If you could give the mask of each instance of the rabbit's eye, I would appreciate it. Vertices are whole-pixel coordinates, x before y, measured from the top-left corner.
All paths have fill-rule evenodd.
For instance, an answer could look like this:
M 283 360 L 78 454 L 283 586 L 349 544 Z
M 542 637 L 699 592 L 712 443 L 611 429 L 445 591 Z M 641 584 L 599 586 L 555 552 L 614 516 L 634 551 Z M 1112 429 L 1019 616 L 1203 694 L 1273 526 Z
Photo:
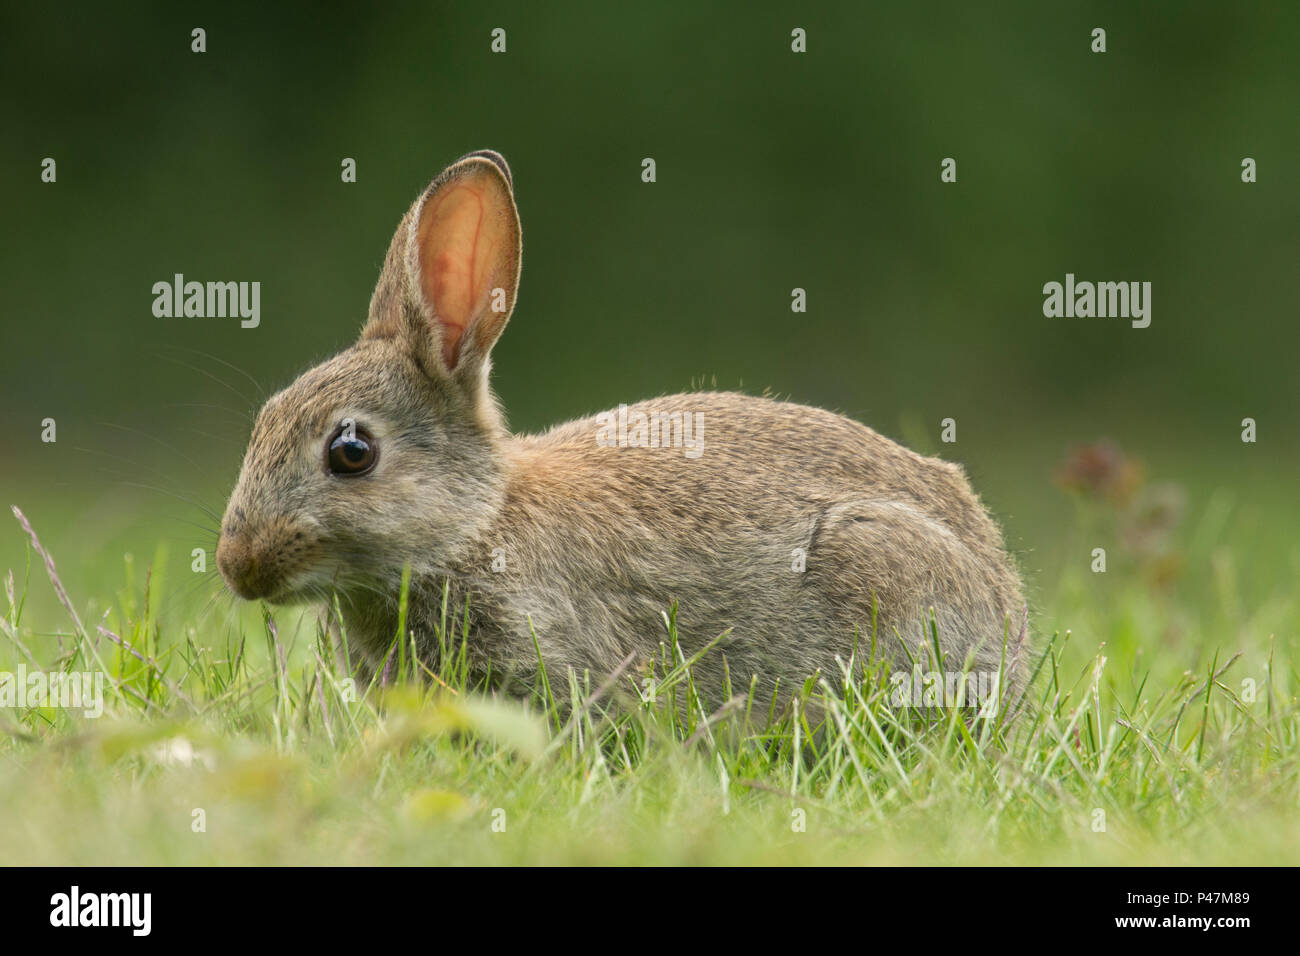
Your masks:
M 364 474 L 373 468 L 377 460 L 377 447 L 372 437 L 360 427 L 346 427 L 340 429 L 332 436 L 327 449 L 327 461 L 329 469 L 334 474 L 352 476 Z

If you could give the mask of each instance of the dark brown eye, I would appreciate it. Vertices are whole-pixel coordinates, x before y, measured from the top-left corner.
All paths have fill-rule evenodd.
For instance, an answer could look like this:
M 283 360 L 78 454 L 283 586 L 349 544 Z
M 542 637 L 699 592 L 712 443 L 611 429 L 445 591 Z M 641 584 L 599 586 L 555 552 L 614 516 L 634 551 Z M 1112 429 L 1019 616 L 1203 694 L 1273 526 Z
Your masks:
M 367 472 L 373 468 L 377 460 L 377 446 L 373 438 L 363 429 L 349 423 L 335 432 L 331 438 L 327 450 L 327 464 L 332 473 L 345 476 L 357 476 Z

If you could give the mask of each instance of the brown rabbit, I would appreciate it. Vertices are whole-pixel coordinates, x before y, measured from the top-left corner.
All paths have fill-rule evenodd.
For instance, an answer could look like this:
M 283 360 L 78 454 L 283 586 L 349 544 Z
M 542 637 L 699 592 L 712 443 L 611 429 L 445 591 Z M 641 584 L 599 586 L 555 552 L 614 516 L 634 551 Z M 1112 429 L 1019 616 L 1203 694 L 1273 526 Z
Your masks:
M 278 603 L 322 600 L 335 590 L 355 663 L 380 668 L 394 644 L 402 568 L 412 568 L 408 623 L 422 660 L 434 659 L 447 581 L 452 613 L 470 607 L 469 658 L 477 673 L 511 673 L 528 685 L 538 670 L 535 636 L 548 672 L 607 674 L 629 655 L 656 660 L 666 635 L 663 613 L 676 601 L 681 645 L 688 655 L 725 631 L 728 637 L 695 666 L 696 681 L 716 703 L 723 690 L 724 655 L 734 688 L 743 689 L 756 674 L 761 693 L 800 684 L 817 669 L 836 682 L 840 660 L 869 646 L 875 599 L 877 647 L 901 666 L 930 638 L 930 608 L 949 667 L 998 672 L 1005 660 L 1010 686 L 1019 687 L 1024 623 L 1020 582 L 996 528 L 957 465 L 917 455 L 856 422 L 817 408 L 732 393 L 679 394 L 558 426 L 540 436 L 511 435 L 489 386 L 490 353 L 516 304 L 522 240 L 509 168 L 501 155 L 481 150 L 451 164 L 417 199 L 396 230 L 359 341 L 271 398 L 261 412 L 222 524 L 217 560 L 236 595 Z

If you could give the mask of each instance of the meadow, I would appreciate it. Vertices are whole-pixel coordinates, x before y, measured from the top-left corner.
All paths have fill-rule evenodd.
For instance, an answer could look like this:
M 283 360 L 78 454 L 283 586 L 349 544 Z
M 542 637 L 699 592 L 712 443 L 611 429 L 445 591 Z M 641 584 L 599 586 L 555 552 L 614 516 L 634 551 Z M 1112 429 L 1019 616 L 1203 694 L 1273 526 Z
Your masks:
M 157 546 L 148 560 L 80 531 L 61 502 L 33 488 L 39 506 L 5 516 L 6 588 L 0 670 L 103 671 L 104 716 L 47 706 L 0 709 L 0 812 L 9 823 L 0 863 L 147 864 L 841 863 L 846 864 L 1288 864 L 1300 857 L 1300 714 L 1295 663 L 1299 561 L 1286 485 L 1258 481 L 1249 497 L 1233 491 L 1242 478 L 1203 472 L 1189 485 L 1148 480 L 1141 464 L 1104 442 L 1071 451 L 1052 475 L 1037 475 L 1008 537 L 1045 542 L 1019 554 L 1033 593 L 1034 681 L 1019 713 L 898 707 L 887 666 L 872 657 L 866 632 L 840 673 L 813 675 L 788 707 L 773 708 L 734 685 L 728 700 L 700 700 L 690 672 L 700 653 L 725 653 L 725 641 L 706 648 L 681 648 L 666 606 L 662 653 L 652 670 L 612 676 L 552 672 L 530 701 L 494 699 L 469 684 L 463 666 L 463 608 L 445 608 L 437 665 L 414 661 L 397 641 L 387 687 L 356 685 L 313 611 L 236 605 L 212 573 L 195 574 L 158 508 L 138 512 L 136 536 Z M 51 515 L 49 534 L 79 556 L 65 585 L 58 551 L 29 512 Z M 1096 572 L 1091 543 L 1108 543 L 1106 572 Z

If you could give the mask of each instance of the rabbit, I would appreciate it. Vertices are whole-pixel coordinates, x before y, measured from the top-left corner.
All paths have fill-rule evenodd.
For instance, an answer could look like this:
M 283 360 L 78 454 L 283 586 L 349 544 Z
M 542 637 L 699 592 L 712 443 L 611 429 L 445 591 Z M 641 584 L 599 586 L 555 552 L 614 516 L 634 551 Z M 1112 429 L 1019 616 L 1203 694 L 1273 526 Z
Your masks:
M 392 240 L 358 342 L 270 397 L 257 420 L 221 525 L 216 561 L 229 588 L 241 598 L 278 604 L 334 601 L 354 666 L 372 677 L 384 669 L 394 647 L 404 567 L 410 574 L 406 643 L 428 667 L 437 659 L 444 597 L 459 649 L 460 616 L 468 605 L 467 657 L 472 673 L 507 675 L 521 694 L 539 683 L 539 655 L 549 674 L 612 675 L 622 666 L 658 661 L 667 636 L 665 613 L 675 604 L 680 647 L 686 657 L 724 635 L 692 668 L 700 693 L 719 703 L 727 687 L 772 696 L 819 672 L 833 683 L 856 646 L 861 659 L 869 643 L 901 669 L 933 647 L 932 623 L 950 667 L 1005 673 L 1006 688 L 1021 688 L 1026 613 L 1021 583 L 998 530 L 957 464 L 920 456 L 845 416 L 772 398 L 716 391 L 672 395 L 563 424 L 539 435 L 512 435 L 489 385 L 490 355 L 515 306 L 521 268 L 521 231 L 509 166 L 495 151 L 467 153 L 437 176 L 407 211 Z M 664 423 L 660 448 L 646 443 L 642 417 Z M 693 451 L 676 431 L 679 413 L 692 428 Z

